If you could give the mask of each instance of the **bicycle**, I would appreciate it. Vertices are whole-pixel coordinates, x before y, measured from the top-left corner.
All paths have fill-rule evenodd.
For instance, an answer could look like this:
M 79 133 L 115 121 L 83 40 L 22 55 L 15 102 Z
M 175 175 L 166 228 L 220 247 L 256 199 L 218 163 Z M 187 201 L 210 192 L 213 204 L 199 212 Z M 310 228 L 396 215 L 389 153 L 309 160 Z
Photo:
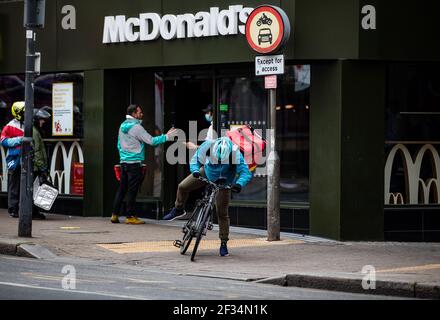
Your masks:
M 199 176 L 199 179 L 207 184 L 205 190 L 204 197 L 197 201 L 195 208 L 189 219 L 182 228 L 183 235 L 182 240 L 174 240 L 174 246 L 180 248 L 180 252 L 183 256 L 187 251 L 194 237 L 196 238 L 191 255 L 191 261 L 194 261 L 198 247 L 203 236 L 207 234 L 207 230 L 213 230 L 213 225 L 212 221 L 213 217 L 213 210 L 216 198 L 219 191 L 224 189 L 228 190 L 232 187 L 226 184 L 225 186 L 223 181 L 219 179 L 217 183 L 212 182 L 205 178 Z

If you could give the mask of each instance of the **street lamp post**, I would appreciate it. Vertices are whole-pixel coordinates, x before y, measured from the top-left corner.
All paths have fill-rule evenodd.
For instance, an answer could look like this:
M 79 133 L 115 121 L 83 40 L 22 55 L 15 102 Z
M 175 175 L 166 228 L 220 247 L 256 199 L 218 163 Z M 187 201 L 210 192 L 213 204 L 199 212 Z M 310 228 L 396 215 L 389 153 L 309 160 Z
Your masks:
M 36 71 L 36 61 L 39 55 L 35 53 L 35 46 L 36 36 L 35 29 L 44 27 L 44 16 L 45 0 L 25 0 L 24 5 L 24 26 L 26 29 L 26 58 L 25 81 L 25 108 L 24 131 L 24 135 L 22 147 L 22 165 L 20 181 L 20 195 L 19 216 L 18 237 L 32 237 L 32 216 L 33 194 L 33 173 L 32 150 L 33 111 L 34 105 L 34 80 Z

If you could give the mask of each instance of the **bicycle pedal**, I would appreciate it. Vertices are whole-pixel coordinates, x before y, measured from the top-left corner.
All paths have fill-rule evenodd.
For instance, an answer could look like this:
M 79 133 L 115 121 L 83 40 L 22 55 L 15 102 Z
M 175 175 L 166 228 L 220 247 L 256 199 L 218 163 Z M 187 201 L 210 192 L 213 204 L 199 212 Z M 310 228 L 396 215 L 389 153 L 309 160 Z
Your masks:
M 212 223 L 209 223 L 207 229 L 209 230 L 213 230 L 214 227 Z
M 175 240 L 173 244 L 174 246 L 178 248 L 182 247 L 183 244 L 182 243 L 180 240 Z

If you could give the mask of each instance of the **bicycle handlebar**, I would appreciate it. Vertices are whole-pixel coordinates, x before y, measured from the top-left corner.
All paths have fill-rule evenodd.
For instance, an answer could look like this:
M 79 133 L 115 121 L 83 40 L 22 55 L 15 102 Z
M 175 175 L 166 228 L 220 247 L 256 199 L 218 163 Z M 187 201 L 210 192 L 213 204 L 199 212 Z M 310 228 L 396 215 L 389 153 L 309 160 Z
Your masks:
M 231 189 L 231 185 L 220 185 L 205 178 L 201 176 L 198 178 L 201 182 L 202 181 L 216 188 L 221 189 Z

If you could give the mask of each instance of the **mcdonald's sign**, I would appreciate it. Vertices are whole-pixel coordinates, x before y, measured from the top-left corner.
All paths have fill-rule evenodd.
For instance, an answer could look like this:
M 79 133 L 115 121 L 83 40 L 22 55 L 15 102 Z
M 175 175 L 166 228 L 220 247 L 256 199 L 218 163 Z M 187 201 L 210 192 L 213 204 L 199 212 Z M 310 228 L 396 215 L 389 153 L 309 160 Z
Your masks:
M 70 147 L 68 153 L 63 142 L 59 142 L 55 145 L 50 162 L 50 169 L 49 173 L 55 186 L 57 187 L 60 194 L 71 194 L 71 181 L 73 164 L 74 158 L 73 158 L 75 150 L 77 151 L 78 159 L 76 167 L 78 168 L 80 164 L 84 164 L 84 158 L 82 148 L 78 142 L 74 142 Z M 0 188 L 1 192 L 7 192 L 7 187 L 8 171 L 6 161 L 6 153 L 3 147 L 0 146 L 1 165 L 0 184 Z M 80 179 L 78 175 L 75 180 L 74 194 L 81 194 L 82 190 L 80 187 Z M 63 168 L 56 168 L 59 154 L 61 153 Z
M 67 152 L 66 148 L 62 142 L 58 142 L 55 146 L 54 150 L 52 154 L 50 169 L 50 175 L 54 184 L 58 189 L 59 193 L 70 194 L 71 180 L 71 176 L 74 151 L 77 151 L 79 163 L 84 163 L 84 158 L 82 149 L 79 143 L 77 142 L 72 143 L 68 152 Z M 57 157 L 61 153 L 62 158 L 63 170 L 56 168 L 57 161 Z
M 418 151 L 414 159 L 406 146 L 402 144 L 396 144 L 389 153 L 386 161 L 385 170 L 385 204 L 440 204 L 440 159 L 439 154 L 435 147 L 431 144 L 423 145 Z M 402 156 L 405 178 L 405 191 L 391 193 L 390 189 L 392 174 L 392 169 L 396 155 Z M 431 177 L 425 180 L 420 177 L 424 157 L 430 155 L 432 161 L 426 162 L 431 164 Z

